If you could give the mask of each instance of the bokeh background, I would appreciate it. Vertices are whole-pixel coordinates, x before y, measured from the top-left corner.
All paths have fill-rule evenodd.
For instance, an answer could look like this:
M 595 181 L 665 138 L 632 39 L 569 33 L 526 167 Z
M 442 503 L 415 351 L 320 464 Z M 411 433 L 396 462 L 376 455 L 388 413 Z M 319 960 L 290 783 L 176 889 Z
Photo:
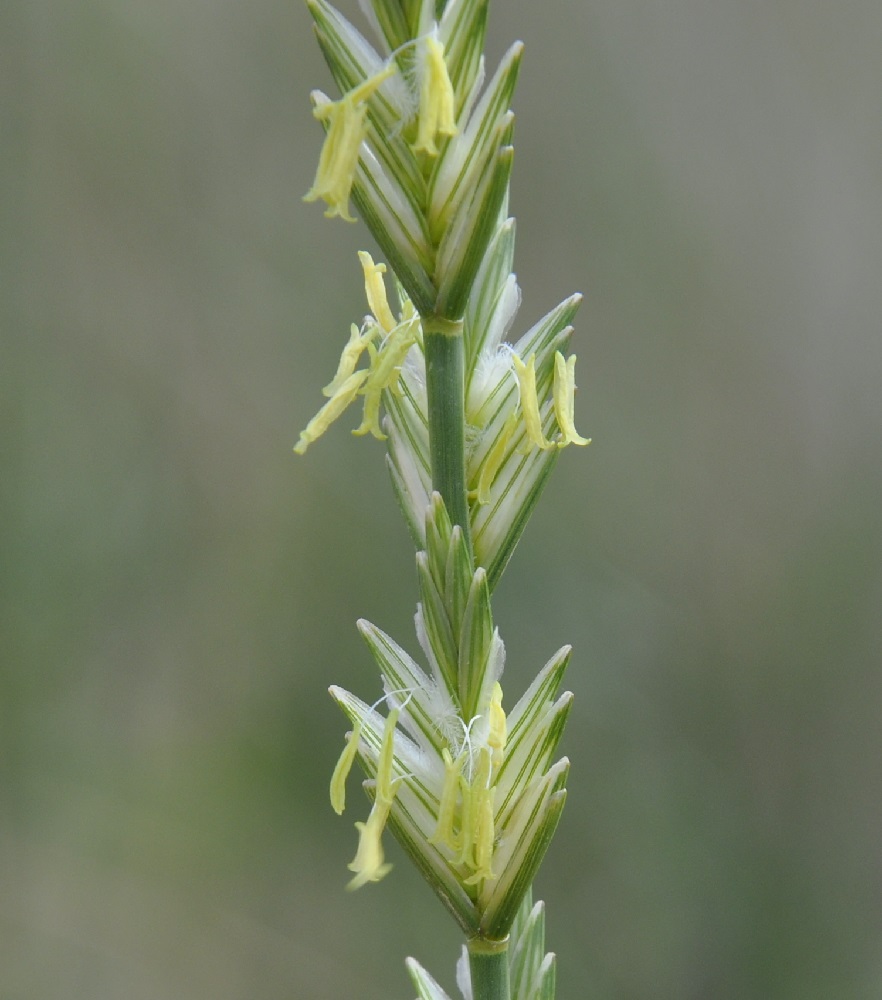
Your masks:
M 366 615 L 411 646 L 415 572 L 376 443 L 337 429 L 299 461 L 290 453 L 299 429 L 317 408 L 351 321 L 365 311 L 355 250 L 370 244 L 363 228 L 325 221 L 318 206 L 303 205 L 321 143 L 307 91 L 329 83 L 303 6 L 280 0 L 7 0 L 0 8 L 0 313 L 2 317 L 0 506 L 0 996 L 6 1000 L 239 1000 L 410 999 L 402 957 L 419 956 L 451 990 L 459 934 L 393 845 L 391 877 L 352 896 L 343 891 L 356 833 L 330 811 L 325 788 L 346 727 L 324 690 L 333 681 L 371 696 L 377 680 L 353 622 Z M 579 427 L 595 439 L 587 452 L 567 451 L 498 593 L 496 616 L 509 650 L 506 690 L 513 696 L 561 642 L 577 648 L 568 683 L 578 696 L 563 747 L 574 762 L 564 822 L 535 889 L 548 903 L 549 945 L 560 954 L 559 996 L 595 1000 L 865 1000 L 882 996 L 882 112 L 882 8 L 876 0 L 592 0 L 588 4 L 497 0 L 491 13 L 490 57 L 520 36 L 528 46 L 519 88 L 513 209 L 519 220 L 520 331 L 574 289 L 587 293 L 574 342 L 580 358 Z

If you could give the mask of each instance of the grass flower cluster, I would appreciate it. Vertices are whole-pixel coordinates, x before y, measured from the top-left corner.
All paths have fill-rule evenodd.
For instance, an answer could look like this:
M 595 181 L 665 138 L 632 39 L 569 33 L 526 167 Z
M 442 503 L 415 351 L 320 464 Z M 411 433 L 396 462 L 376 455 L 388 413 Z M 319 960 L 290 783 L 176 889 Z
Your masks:
M 419 599 L 415 619 L 417 656 L 369 621 L 358 625 L 379 671 L 382 693 L 371 702 L 334 685 L 330 692 L 352 724 L 329 786 L 333 809 L 344 812 L 347 776 L 358 762 L 371 808 L 356 824 L 358 838 L 349 885 L 354 890 L 389 874 L 382 841 L 389 830 L 464 932 L 465 944 L 456 984 L 467 1000 L 548 1000 L 554 996 L 554 955 L 545 955 L 543 904 L 532 904 L 531 885 L 563 811 L 569 762 L 555 755 L 573 697 L 561 689 L 570 649 L 555 652 L 516 701 L 507 700 L 502 683 L 506 649 L 493 621 L 491 598 L 563 447 L 589 444 L 574 425 L 575 357 L 567 352 L 579 296 L 568 298 L 522 335 L 513 337 L 521 296 L 512 270 L 515 227 L 507 212 L 514 118 L 510 106 L 523 50 L 517 42 L 487 81 L 483 54 L 488 0 L 364 0 L 361 5 L 370 39 L 325 0 L 307 0 L 318 39 L 341 98 L 313 92 L 314 115 L 326 132 L 316 175 L 306 200 L 323 202 L 329 217 L 364 220 L 387 264 L 359 253 L 368 311 L 351 329 L 317 414 L 305 425 L 294 450 L 301 455 L 352 407 L 361 411 L 353 433 L 385 441 L 392 483 L 415 545 Z M 407 966 L 421 1000 L 444 1000 L 448 995 L 414 959 Z

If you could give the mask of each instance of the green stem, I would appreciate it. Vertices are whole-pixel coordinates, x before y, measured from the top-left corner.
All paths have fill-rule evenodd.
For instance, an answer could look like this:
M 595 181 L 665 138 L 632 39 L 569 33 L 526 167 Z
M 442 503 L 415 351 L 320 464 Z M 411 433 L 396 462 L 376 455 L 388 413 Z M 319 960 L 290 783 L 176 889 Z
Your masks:
M 467 547 L 471 552 L 471 544 L 465 463 L 464 349 L 461 323 L 453 322 L 437 317 L 427 317 L 423 322 L 428 409 L 431 472 L 433 489 L 439 492 L 443 498 L 452 523 L 460 525 Z
M 510 1000 L 509 966 L 508 955 L 508 939 L 502 942 L 483 938 L 473 938 L 468 944 L 472 991 L 473 1000 Z

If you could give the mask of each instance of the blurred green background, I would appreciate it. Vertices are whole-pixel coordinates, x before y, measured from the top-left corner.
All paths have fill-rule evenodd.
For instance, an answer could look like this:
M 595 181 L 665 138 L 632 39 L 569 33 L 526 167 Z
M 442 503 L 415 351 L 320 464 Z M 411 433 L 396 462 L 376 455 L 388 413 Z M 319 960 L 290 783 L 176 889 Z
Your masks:
M 239 1000 L 410 999 L 402 957 L 417 955 L 451 988 L 459 934 L 393 844 L 394 873 L 380 885 L 345 894 L 356 816 L 333 817 L 325 789 L 346 726 L 324 691 L 334 681 L 370 697 L 378 683 L 353 621 L 366 615 L 413 648 L 414 564 L 376 445 L 337 428 L 302 460 L 290 454 L 300 428 L 316 409 L 351 321 L 365 311 L 356 249 L 371 245 L 362 227 L 328 222 L 303 202 L 321 145 L 306 95 L 329 80 L 299 3 L 152 0 L 7 0 L 0 9 L 2 420 L 0 470 L 0 996 L 5 1000 Z M 519 90 L 513 209 L 519 224 L 520 332 L 572 290 L 586 292 L 574 343 L 580 358 L 579 427 L 595 444 L 566 454 L 499 590 L 495 612 L 509 651 L 506 690 L 511 699 L 561 642 L 576 646 L 568 684 L 578 696 L 563 748 L 573 761 L 568 809 L 535 891 L 548 902 L 549 946 L 559 953 L 560 998 L 599 1000 L 868 1000 L 882 996 L 882 111 L 882 8 L 876 0 L 555 1 L 497 0 L 491 11 L 490 58 L 518 36 L 528 44 Z

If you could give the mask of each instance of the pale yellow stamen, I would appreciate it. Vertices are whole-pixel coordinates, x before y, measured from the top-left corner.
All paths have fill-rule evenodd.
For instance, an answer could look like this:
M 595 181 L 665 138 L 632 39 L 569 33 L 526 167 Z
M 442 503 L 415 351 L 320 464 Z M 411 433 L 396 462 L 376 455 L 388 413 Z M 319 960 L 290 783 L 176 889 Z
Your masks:
M 355 399 L 368 376 L 368 370 L 360 370 L 347 378 L 328 402 L 324 404 L 315 416 L 310 420 L 305 429 L 301 432 L 299 440 L 293 451 L 298 454 L 304 454 L 308 446 L 320 437 L 328 428 L 345 410 Z
M 477 765 L 471 783 L 472 788 L 476 791 L 485 791 L 490 787 L 491 767 L 491 755 L 487 748 L 482 747 L 477 755 Z
M 342 814 L 345 808 L 345 783 L 357 755 L 362 727 L 362 721 L 358 720 L 349 736 L 335 768 L 330 783 L 330 796 L 332 807 L 338 815 Z
M 458 850 L 458 843 L 454 829 L 455 812 L 459 792 L 461 768 L 464 760 L 463 756 L 458 757 L 454 762 L 448 749 L 444 748 L 441 753 L 445 768 L 445 773 L 439 805 L 438 819 L 435 831 L 429 839 L 430 843 L 446 846 L 454 852 Z
M 339 216 L 347 221 L 355 221 L 349 211 L 349 198 L 359 160 L 361 144 L 367 133 L 367 108 L 365 103 L 381 84 L 395 72 L 395 64 L 389 64 L 375 75 L 351 90 L 338 101 L 325 103 L 314 107 L 313 114 L 316 119 L 329 122 L 313 185 L 303 199 L 309 203 L 321 199 L 328 205 L 325 213 L 327 217 Z
M 461 808 L 460 841 L 459 854 L 457 860 L 459 864 L 474 867 L 475 805 L 475 799 L 470 785 L 463 774 L 460 778 Z
M 418 152 L 423 152 L 435 156 L 438 152 L 435 142 L 436 136 L 451 136 L 456 134 L 454 105 L 455 101 L 453 89 L 444 56 L 444 46 L 436 37 L 430 36 L 424 42 L 425 53 L 421 81 L 418 135 L 413 148 Z
M 396 390 L 402 366 L 409 350 L 419 339 L 419 326 L 415 318 L 397 325 L 382 344 L 371 373 L 371 380 L 382 388 Z
M 352 871 L 356 873 L 354 878 L 348 883 L 347 888 L 351 890 L 357 889 L 369 882 L 376 882 L 383 878 L 391 869 L 391 864 L 386 864 L 381 840 L 381 836 L 393 802 L 382 800 L 378 794 L 366 823 L 356 822 L 355 826 L 359 833 L 359 842 L 356 855 L 348 867 Z
M 332 397 L 353 373 L 363 353 L 372 341 L 376 334 L 376 329 L 372 326 L 363 333 L 356 325 L 352 324 L 350 328 L 350 339 L 344 347 L 342 352 L 337 371 L 333 379 L 322 391 L 325 396 Z
M 496 878 L 491 866 L 495 836 L 494 813 L 494 803 L 496 786 L 484 790 L 480 794 L 476 812 L 475 847 L 475 873 L 465 880 L 465 884 L 476 884 L 486 879 Z
M 501 708 L 502 688 L 497 684 L 491 697 L 490 732 L 487 746 L 482 746 L 473 756 L 471 750 L 464 750 L 455 761 L 447 749 L 442 750 L 445 773 L 439 804 L 438 820 L 435 831 L 429 839 L 430 843 L 443 846 L 452 852 L 455 864 L 463 866 L 471 872 L 464 880 L 465 885 L 474 885 L 486 879 L 496 878 L 491 865 L 495 843 L 495 818 L 494 807 L 496 788 L 492 781 L 496 766 L 496 755 L 505 745 L 505 718 Z M 469 758 L 474 766 L 471 780 L 461 771 Z
M 591 440 L 578 434 L 574 422 L 575 370 L 576 356 L 572 355 L 566 361 L 561 352 L 556 352 L 555 359 L 553 394 L 553 403 L 555 415 L 562 437 L 557 443 L 558 448 L 562 448 L 569 444 L 584 446 L 589 444 Z
M 382 389 L 369 383 L 364 394 L 364 407 L 362 421 L 359 427 L 352 431 L 353 435 L 360 436 L 370 433 L 378 440 L 386 440 L 387 436 L 382 430 L 380 423 L 380 409 L 382 398 Z
M 364 388 L 365 403 L 362 424 L 353 433 L 360 436 L 369 432 L 378 440 L 385 440 L 386 436 L 381 429 L 379 419 L 380 405 L 383 391 L 387 389 L 396 391 L 402 365 L 410 348 L 418 341 L 418 325 L 415 319 L 396 325 L 378 351 L 369 346 L 372 362 L 369 377 Z
M 531 355 L 526 365 L 516 354 L 512 353 L 512 360 L 518 381 L 520 393 L 520 405 L 528 440 L 531 444 L 542 450 L 547 450 L 553 447 L 553 443 L 544 436 L 536 386 L 535 354 Z
M 494 775 L 502 765 L 507 737 L 507 724 L 506 715 L 502 707 L 502 698 L 503 694 L 501 685 L 497 681 L 493 687 L 489 708 L 489 731 L 487 739 L 487 743 L 492 752 L 492 764 Z
M 364 271 L 365 287 L 367 300 L 370 308 L 379 325 L 386 334 L 390 333 L 397 324 L 388 302 L 384 280 L 382 276 L 386 271 L 386 265 L 381 263 L 375 264 L 370 254 L 364 251 L 359 251 L 358 255 Z
M 470 494 L 480 504 L 487 504 L 490 500 L 490 490 L 502 465 L 515 430 L 517 425 L 517 413 L 511 412 L 506 420 L 499 434 L 482 462 L 476 487 Z
M 393 779 L 394 759 L 394 737 L 397 724 L 400 713 L 400 709 L 394 709 L 389 712 L 385 723 L 377 767 L 376 786 L 376 800 L 392 803 L 401 779 Z
M 348 868 L 356 874 L 346 888 L 355 889 L 369 882 L 377 882 L 389 872 L 392 866 L 385 863 L 381 839 L 394 799 L 403 777 L 393 778 L 394 764 L 394 738 L 400 710 L 395 708 L 389 712 L 385 724 L 378 758 L 375 784 L 375 799 L 366 823 L 356 822 L 355 826 L 359 833 L 359 844 L 355 858 Z
M 486 748 L 482 748 L 477 755 L 477 761 L 471 781 L 466 781 L 464 775 L 461 781 L 462 807 L 461 846 L 458 862 L 474 869 L 479 867 L 475 855 L 480 833 L 480 825 L 482 821 L 483 801 L 490 788 L 491 764 L 491 752 Z
M 468 884 L 476 884 L 486 878 L 494 877 L 490 867 L 495 833 L 494 829 L 493 808 L 495 788 L 490 785 L 491 771 L 491 752 L 485 747 L 478 754 L 478 764 L 470 786 L 469 830 L 470 848 L 468 857 L 463 849 L 463 860 L 474 870 L 472 875 L 464 881 Z

